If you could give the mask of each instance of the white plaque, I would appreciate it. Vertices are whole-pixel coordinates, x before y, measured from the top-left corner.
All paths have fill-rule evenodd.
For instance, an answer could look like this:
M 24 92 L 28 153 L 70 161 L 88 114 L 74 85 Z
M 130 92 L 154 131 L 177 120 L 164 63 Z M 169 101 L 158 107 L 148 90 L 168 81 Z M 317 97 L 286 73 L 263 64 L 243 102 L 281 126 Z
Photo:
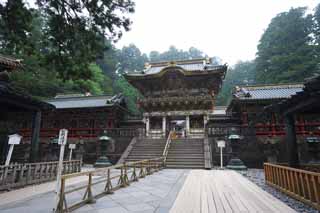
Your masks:
M 69 144 L 69 149 L 75 149 L 76 148 L 76 144 Z
M 218 147 L 223 148 L 225 147 L 225 141 L 221 140 L 222 141 L 217 141 L 217 143 Z
M 14 134 L 12 135 L 7 136 L 9 137 L 9 139 L 8 144 L 12 144 L 16 145 L 20 144 L 20 142 L 22 138 L 23 137 L 18 134 Z
M 59 135 L 58 144 L 61 145 L 65 145 L 67 141 L 68 130 L 66 129 L 62 129 L 59 131 Z

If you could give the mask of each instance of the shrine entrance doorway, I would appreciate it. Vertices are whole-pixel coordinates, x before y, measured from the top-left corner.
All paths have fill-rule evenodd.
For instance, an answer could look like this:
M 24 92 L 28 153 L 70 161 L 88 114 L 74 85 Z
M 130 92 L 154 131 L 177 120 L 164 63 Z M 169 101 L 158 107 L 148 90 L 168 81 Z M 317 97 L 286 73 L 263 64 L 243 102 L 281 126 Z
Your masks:
M 181 116 L 176 116 L 172 117 L 168 117 L 169 122 L 167 123 L 169 124 L 167 128 L 167 132 L 172 132 L 172 137 L 175 138 L 186 138 L 186 121 L 185 117 Z

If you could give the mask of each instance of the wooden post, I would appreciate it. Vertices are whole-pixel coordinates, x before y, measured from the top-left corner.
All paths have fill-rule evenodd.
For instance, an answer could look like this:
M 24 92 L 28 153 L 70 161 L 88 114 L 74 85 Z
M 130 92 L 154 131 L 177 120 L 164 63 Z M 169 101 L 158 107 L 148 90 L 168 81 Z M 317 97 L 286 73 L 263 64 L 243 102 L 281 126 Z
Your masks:
M 297 167 L 299 164 L 298 152 L 297 145 L 296 136 L 295 125 L 295 121 L 293 115 L 289 114 L 288 114 L 285 116 L 286 134 L 287 151 L 288 155 L 288 163 L 290 167 Z
M 91 186 L 92 188 L 92 173 L 89 173 L 89 178 L 87 191 L 88 195 L 87 199 L 87 203 L 92 204 L 96 202 L 96 201 L 93 196 Z
M 112 194 L 113 193 L 112 189 L 112 185 L 110 177 L 110 169 L 108 169 L 107 172 L 107 182 L 105 188 L 105 193 L 108 194 Z
M 38 160 L 39 150 L 39 137 L 40 133 L 41 117 L 41 111 L 36 111 L 33 116 L 32 127 L 32 132 L 30 157 L 30 162 L 35 162 Z

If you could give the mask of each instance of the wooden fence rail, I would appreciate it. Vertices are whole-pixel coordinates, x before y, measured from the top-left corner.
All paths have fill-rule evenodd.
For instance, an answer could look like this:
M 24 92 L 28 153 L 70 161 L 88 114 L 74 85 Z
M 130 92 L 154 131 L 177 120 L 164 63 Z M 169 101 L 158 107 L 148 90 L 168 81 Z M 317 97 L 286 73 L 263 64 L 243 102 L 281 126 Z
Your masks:
M 304 170 L 283 166 L 267 163 L 264 164 L 265 177 L 266 183 L 282 191 L 290 196 L 307 204 L 312 206 L 320 211 L 320 173 L 312 172 Z
M 17 187 L 21 187 L 32 184 L 40 183 L 56 179 L 58 161 L 53 161 L 51 162 L 30 163 L 22 164 L 13 164 L 6 166 L 0 166 L 0 190 L 6 190 Z M 81 168 L 81 160 L 74 160 L 70 161 L 63 161 L 63 174 L 68 174 L 78 172 L 80 172 Z
M 59 200 L 57 205 L 55 211 L 59 213 L 72 211 L 86 204 L 90 203 L 94 203 L 96 199 L 105 195 L 112 193 L 119 188 L 128 186 L 132 182 L 158 171 L 164 167 L 163 157 L 157 158 L 139 161 L 120 164 L 104 168 L 97 169 L 92 171 L 76 173 L 75 174 L 63 175 L 61 178 L 61 185 L 59 195 Z M 73 178 L 78 178 L 82 176 L 87 177 L 87 180 L 84 185 L 78 184 L 74 186 L 66 187 L 66 181 Z

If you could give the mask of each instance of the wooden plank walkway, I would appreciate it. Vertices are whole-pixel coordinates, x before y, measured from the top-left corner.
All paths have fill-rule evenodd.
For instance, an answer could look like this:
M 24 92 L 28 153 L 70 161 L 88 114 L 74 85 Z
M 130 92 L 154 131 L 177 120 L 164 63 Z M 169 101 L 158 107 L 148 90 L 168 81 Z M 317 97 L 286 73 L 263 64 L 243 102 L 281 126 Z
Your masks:
M 284 203 L 263 190 L 240 174 L 234 171 L 224 170 L 191 170 L 173 206 L 170 211 L 170 213 L 211 213 L 248 212 L 279 213 L 289 213 L 296 212 Z

